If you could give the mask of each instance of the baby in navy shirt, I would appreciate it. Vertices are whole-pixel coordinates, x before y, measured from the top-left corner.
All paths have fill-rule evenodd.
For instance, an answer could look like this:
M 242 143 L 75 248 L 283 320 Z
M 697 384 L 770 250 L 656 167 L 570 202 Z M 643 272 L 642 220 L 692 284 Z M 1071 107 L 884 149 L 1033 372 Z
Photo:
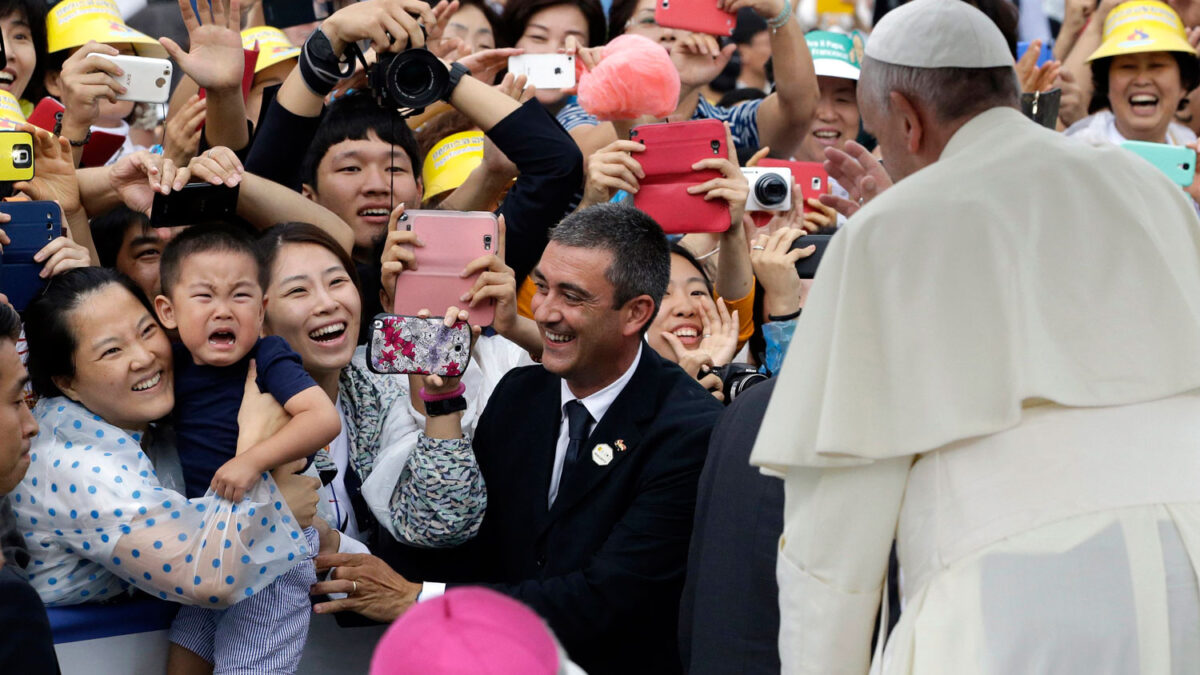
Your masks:
M 227 226 L 194 226 L 179 234 L 164 250 L 160 266 L 162 293 L 155 300 L 156 311 L 165 328 L 178 330 L 181 343 L 175 350 L 175 422 L 178 450 L 188 498 L 203 496 L 209 487 L 223 497 L 236 502 L 269 471 L 312 455 L 339 435 L 341 420 L 332 401 L 305 371 L 300 358 L 281 337 L 260 337 L 265 312 L 264 295 L 267 273 L 250 237 Z M 310 613 L 309 590 L 316 579 L 312 560 L 304 560 L 265 589 L 223 611 L 184 606 L 172 624 L 171 641 L 213 663 L 217 672 L 295 672 L 306 637 Z M 238 416 L 248 368 L 253 359 L 260 390 L 275 397 L 292 418 L 271 436 L 248 448 L 237 449 Z M 311 554 L 318 550 L 315 529 L 305 528 Z

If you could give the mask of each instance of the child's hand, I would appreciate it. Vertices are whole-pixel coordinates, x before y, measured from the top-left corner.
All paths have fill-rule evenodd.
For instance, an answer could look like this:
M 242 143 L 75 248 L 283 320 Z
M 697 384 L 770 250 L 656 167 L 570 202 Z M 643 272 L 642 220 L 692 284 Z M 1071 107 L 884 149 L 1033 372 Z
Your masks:
M 261 477 L 261 469 L 254 463 L 248 455 L 239 455 L 225 463 L 214 475 L 211 485 L 212 489 L 222 497 L 236 502 L 241 500 L 247 490 L 255 484 Z

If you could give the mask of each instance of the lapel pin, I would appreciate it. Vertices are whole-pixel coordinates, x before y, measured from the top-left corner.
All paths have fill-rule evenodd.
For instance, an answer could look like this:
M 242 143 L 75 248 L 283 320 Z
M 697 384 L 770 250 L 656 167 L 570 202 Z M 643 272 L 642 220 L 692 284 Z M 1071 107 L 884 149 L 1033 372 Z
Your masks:
M 613 448 L 607 444 L 597 444 L 592 451 L 592 458 L 595 463 L 600 466 L 606 466 L 613 460 Z
M 624 441 L 619 438 L 615 443 L 617 451 L 622 452 L 626 451 L 626 445 Z

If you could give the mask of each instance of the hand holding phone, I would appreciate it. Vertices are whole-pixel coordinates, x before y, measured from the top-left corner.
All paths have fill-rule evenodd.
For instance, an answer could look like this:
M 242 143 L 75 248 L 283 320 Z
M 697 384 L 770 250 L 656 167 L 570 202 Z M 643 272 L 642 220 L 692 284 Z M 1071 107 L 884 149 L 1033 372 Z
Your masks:
M 800 279 L 813 279 L 830 240 L 834 235 L 811 234 L 796 239 L 791 246 L 792 249 L 802 249 L 814 244 L 816 248 L 812 254 L 797 261 L 795 267 Z
M 692 166 L 703 160 L 728 157 L 726 129 L 719 120 L 694 120 L 693 121 L 642 125 L 630 131 L 630 139 L 644 144 L 645 148 L 636 158 L 645 175 L 639 182 L 639 189 L 634 198 L 634 205 L 652 217 L 668 234 L 698 232 L 724 232 L 730 228 L 731 218 L 729 203 L 721 199 L 705 200 L 703 194 L 691 194 L 689 188 L 723 176 L 716 169 L 692 170 Z
M 116 76 L 118 84 L 124 88 L 123 92 L 116 95 L 117 100 L 156 103 L 166 103 L 169 97 L 172 72 L 172 62 L 166 59 L 121 55 L 114 56 L 101 53 L 93 53 L 88 57 L 93 60 L 99 59 L 111 61 L 120 68 L 121 74 Z
M 465 307 L 461 298 L 471 290 L 479 274 L 462 279 L 461 274 L 470 262 L 481 256 L 497 253 L 499 246 L 498 219 L 491 212 L 469 212 L 414 210 L 399 215 L 397 227 L 411 233 L 423 243 L 416 254 L 416 267 L 412 270 L 409 265 L 398 277 L 395 288 L 393 314 L 415 316 L 424 308 L 436 315 L 443 315 L 451 307 Z M 490 299 L 470 309 L 472 325 L 491 326 L 495 312 L 495 301 Z
M 437 375 L 441 377 L 461 377 L 469 362 L 471 347 L 471 329 L 466 322 L 458 321 L 447 327 L 442 317 L 424 317 L 381 314 L 372 319 L 367 363 L 373 372 L 384 374 L 406 374 Z
M 541 89 L 569 89 L 576 86 L 575 56 L 568 54 L 521 54 L 508 57 L 508 70 L 515 76 L 526 75 L 528 85 Z
M 736 14 L 724 11 L 718 7 L 716 0 L 655 0 L 655 22 L 661 26 L 720 36 L 731 36 L 736 25 Z
M 6 130 L 0 130 L 0 181 L 28 181 L 34 177 L 34 160 L 33 137 L 29 132 Z
M 151 215 L 151 223 L 156 227 L 167 227 L 191 225 L 214 222 L 226 222 L 235 215 L 239 193 L 239 186 L 214 185 L 206 183 L 191 183 L 178 190 L 165 195 L 155 191 Z
M 1186 146 L 1174 146 L 1165 144 L 1135 141 L 1125 141 L 1120 146 L 1138 155 L 1152 164 L 1170 178 L 1174 182 L 1182 187 L 1189 187 L 1195 179 L 1196 170 L 1197 154 L 1195 150 Z
M 62 236 L 62 210 L 56 203 L 43 201 L 19 202 L 0 202 L 0 211 L 10 216 L 10 221 L 0 226 L 10 240 L 0 253 L 0 293 L 4 293 L 16 310 L 23 311 L 46 283 L 42 277 L 43 263 L 34 260 L 34 256 L 51 242 Z

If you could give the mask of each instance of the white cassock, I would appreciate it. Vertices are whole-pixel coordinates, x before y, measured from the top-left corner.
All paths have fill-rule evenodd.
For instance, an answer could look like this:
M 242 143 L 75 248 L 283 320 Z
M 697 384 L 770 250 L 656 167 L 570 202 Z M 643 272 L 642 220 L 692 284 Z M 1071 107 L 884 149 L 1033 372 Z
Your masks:
M 898 541 L 904 611 L 875 667 L 884 673 L 1200 673 L 1200 607 L 1196 571 L 1200 557 L 1200 222 L 1183 192 L 1156 171 L 1119 148 L 1094 148 L 1037 126 L 1012 109 L 996 108 L 973 118 L 953 136 L 938 162 L 906 178 L 862 209 L 831 242 L 801 318 L 751 460 L 786 476 L 785 526 L 777 566 L 782 617 L 780 647 L 785 673 L 863 673 L 870 663 L 872 630 L 893 537 Z

